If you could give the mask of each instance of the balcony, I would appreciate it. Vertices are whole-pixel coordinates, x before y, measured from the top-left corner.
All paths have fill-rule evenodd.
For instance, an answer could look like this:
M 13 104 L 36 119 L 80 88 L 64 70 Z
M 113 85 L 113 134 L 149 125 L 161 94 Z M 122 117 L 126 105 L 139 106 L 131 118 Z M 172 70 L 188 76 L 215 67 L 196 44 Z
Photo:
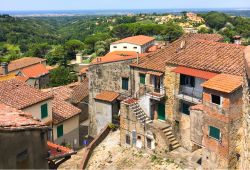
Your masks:
M 193 87 L 182 85 L 181 87 L 180 85 L 180 89 L 178 93 L 177 91 L 176 97 L 183 100 L 193 103 L 198 104 L 202 102 L 202 89 L 198 89 Z
M 160 100 L 159 101 L 163 98 L 165 97 L 165 88 L 156 88 L 155 86 L 151 85 L 144 85 L 140 84 L 139 86 L 139 90 L 136 95 L 137 98 L 139 98 L 144 95 L 150 95 L 151 98 L 156 100 Z

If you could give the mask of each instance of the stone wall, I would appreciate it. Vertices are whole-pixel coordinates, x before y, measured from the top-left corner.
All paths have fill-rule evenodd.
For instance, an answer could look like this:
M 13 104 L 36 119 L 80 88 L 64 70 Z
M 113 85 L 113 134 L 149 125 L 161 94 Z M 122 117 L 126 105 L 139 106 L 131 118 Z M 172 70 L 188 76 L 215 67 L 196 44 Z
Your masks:
M 0 148 L 1 153 L 0 156 L 0 169 L 48 169 L 48 163 L 46 159 L 48 155 L 47 154 L 48 150 L 46 140 L 47 142 L 47 131 L 44 131 L 41 129 L 37 130 L 33 130 L 13 131 L 1 131 L 0 134 L 0 139 L 1 143 Z
M 90 126 L 90 135 L 94 137 L 97 133 L 96 117 L 95 108 L 95 99 L 94 99 L 96 95 L 105 90 L 110 91 L 112 91 L 125 94 L 125 95 L 129 95 L 130 94 L 131 86 L 131 80 L 129 80 L 129 90 L 122 90 L 122 77 L 129 77 L 130 75 L 130 71 L 129 64 L 133 61 L 131 60 L 127 60 L 123 61 L 108 63 L 99 64 L 91 65 L 88 70 L 89 86 L 89 104 Z

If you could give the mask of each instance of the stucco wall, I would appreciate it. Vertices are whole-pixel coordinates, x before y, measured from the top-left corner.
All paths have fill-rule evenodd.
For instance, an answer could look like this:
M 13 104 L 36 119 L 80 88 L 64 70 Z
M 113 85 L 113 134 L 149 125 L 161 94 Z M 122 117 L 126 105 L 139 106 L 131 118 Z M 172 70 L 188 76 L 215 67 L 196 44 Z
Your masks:
M 139 45 L 127 43 L 120 43 L 118 44 L 114 44 L 110 45 L 110 52 L 117 51 L 134 51 L 140 53 L 142 53 L 142 47 Z M 137 47 L 137 49 L 134 49 L 134 47 Z M 118 48 L 113 48 L 116 46 Z M 123 48 L 125 46 L 128 48 Z
M 37 118 L 43 122 L 48 122 L 52 121 L 52 100 L 46 100 L 48 101 L 41 102 L 36 104 L 24 109 L 22 109 L 22 111 L 32 114 L 33 117 Z M 43 119 L 41 119 L 41 107 L 44 103 L 45 104 L 47 103 L 48 105 L 48 117 L 47 117 Z
M 20 168 L 25 169 L 47 169 L 48 167 L 48 163 L 46 159 L 48 155 L 47 156 L 48 147 L 47 149 L 47 145 L 46 141 L 47 141 L 46 135 L 47 137 L 46 131 L 42 132 L 41 130 L 26 130 L 24 131 L 20 131 L 14 132 L 16 131 L 6 132 L 0 132 L 0 139 L 1 143 L 0 148 L 1 153 L 0 156 L 0 169 L 16 169 Z M 22 166 L 18 166 L 18 161 L 21 165 Z M 22 162 L 21 164 L 21 160 L 23 160 Z M 20 161 L 17 160 L 19 159 Z
M 60 144 L 64 142 L 71 144 L 71 146 L 78 147 L 79 147 L 79 115 L 77 115 L 73 117 L 67 120 L 66 120 L 61 123 L 57 125 L 53 125 L 53 138 L 56 143 Z M 57 127 L 61 125 L 63 124 L 63 136 L 57 138 Z

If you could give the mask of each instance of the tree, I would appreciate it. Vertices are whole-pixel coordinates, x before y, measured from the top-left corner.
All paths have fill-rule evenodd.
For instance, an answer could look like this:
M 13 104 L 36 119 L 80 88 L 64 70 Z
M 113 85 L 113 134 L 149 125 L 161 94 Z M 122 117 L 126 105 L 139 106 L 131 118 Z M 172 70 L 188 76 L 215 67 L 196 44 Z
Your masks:
M 203 16 L 205 20 L 206 25 L 207 25 L 212 28 L 218 30 L 224 27 L 225 25 L 229 20 L 229 16 L 225 15 L 227 14 L 216 12 L 210 12 L 204 15 Z
M 167 23 L 161 33 L 161 36 L 162 34 L 164 40 L 166 41 L 170 41 L 171 42 L 177 39 L 182 36 L 184 32 L 182 28 L 183 27 L 181 27 L 175 23 L 174 22 L 170 22 L 168 23 Z
M 60 46 L 53 47 L 55 48 L 51 50 L 46 57 L 47 61 L 48 64 L 51 65 L 60 64 L 58 65 L 66 66 L 67 64 L 66 52 L 63 46 L 59 45 Z
M 88 53 L 90 54 L 94 52 L 95 50 L 95 46 L 96 42 L 100 41 L 104 41 L 109 38 L 111 38 L 109 37 L 111 36 L 106 33 L 96 33 L 98 34 L 94 34 L 87 37 L 86 38 L 84 42 L 85 46 L 85 49 L 86 47 L 89 51 Z
M 71 83 L 75 81 L 77 81 L 77 76 L 75 74 L 71 73 L 70 69 L 68 68 L 66 68 L 62 66 L 60 67 L 59 67 L 55 69 L 50 72 L 50 81 L 49 85 L 52 87 L 54 87 L 64 85 Z
M 129 25 L 125 24 L 120 24 L 122 25 L 118 25 L 113 28 L 111 32 L 111 34 L 115 37 L 119 38 L 120 39 L 131 36 L 133 35 L 133 31 L 129 28 Z
M 82 42 L 79 40 L 70 40 L 66 42 L 64 46 L 64 49 L 66 53 L 66 58 L 69 60 L 75 58 L 76 53 L 79 51 L 83 50 L 84 49 L 84 45 L 83 42 Z
M 30 48 L 28 54 L 31 56 L 43 58 L 45 58 L 46 55 L 51 48 L 51 46 L 46 43 L 41 43 L 37 44 L 34 44 L 29 47 Z

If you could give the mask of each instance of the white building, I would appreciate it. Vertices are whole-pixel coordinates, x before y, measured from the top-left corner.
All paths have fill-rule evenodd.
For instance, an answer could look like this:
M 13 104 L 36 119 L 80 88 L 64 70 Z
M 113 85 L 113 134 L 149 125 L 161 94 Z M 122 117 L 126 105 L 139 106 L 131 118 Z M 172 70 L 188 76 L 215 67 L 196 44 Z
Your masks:
M 141 35 L 137 35 L 139 36 L 128 37 L 117 41 L 112 43 L 110 46 L 110 52 L 117 51 L 134 51 L 139 53 L 143 53 L 147 52 L 147 51 L 151 46 L 155 45 L 155 38 L 147 36 Z

